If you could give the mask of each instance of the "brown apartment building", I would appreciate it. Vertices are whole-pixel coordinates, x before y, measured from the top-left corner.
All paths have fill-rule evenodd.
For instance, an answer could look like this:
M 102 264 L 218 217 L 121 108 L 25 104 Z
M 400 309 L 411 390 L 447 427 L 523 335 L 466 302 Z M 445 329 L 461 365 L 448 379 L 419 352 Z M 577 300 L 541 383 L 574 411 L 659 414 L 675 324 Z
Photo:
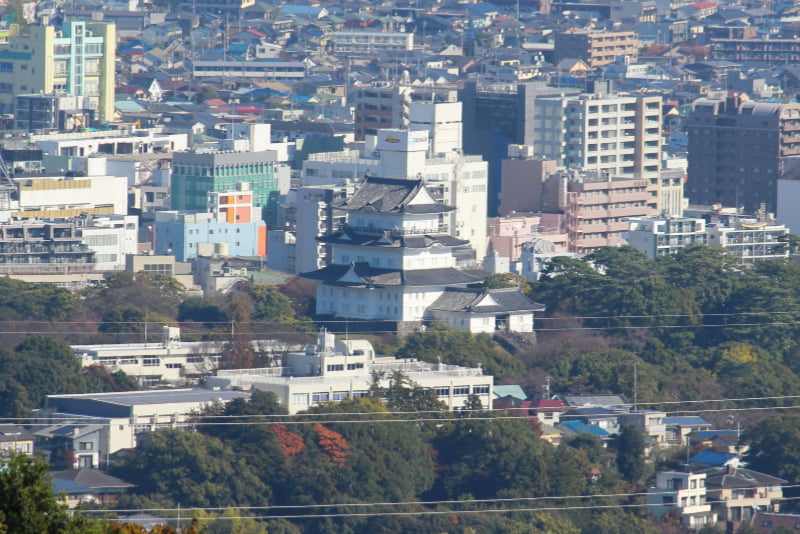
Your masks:
M 638 56 L 638 33 L 631 31 L 623 31 L 613 32 L 601 30 L 590 30 L 573 29 L 555 34 L 555 64 L 564 59 L 581 59 L 593 68 L 595 68 L 613 63 L 620 56 L 628 56 L 631 62 L 635 62 Z
M 694 102 L 687 125 L 689 141 L 688 150 L 688 180 L 685 192 L 691 204 L 710 204 L 719 202 L 726 206 L 744 207 L 746 212 L 753 213 L 764 203 L 768 211 L 775 212 L 777 199 L 777 182 L 786 158 L 800 155 L 800 103 L 769 103 L 748 101 L 745 94 L 730 92 L 725 99 L 700 98 Z
M 738 62 L 747 61 L 756 61 L 768 63 L 774 65 L 784 65 L 800 61 L 800 40 L 794 39 L 758 39 L 736 38 L 719 38 L 711 40 L 711 57 L 716 60 L 722 60 Z

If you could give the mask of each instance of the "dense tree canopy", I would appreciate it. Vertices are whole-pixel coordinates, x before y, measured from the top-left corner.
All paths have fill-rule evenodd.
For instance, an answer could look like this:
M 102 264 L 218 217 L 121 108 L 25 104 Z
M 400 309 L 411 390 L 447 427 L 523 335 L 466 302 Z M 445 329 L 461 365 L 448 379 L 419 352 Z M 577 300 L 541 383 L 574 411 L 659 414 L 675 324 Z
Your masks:
M 497 377 L 510 377 L 519 375 L 523 369 L 522 363 L 497 345 L 488 334 L 472 334 L 468 331 L 439 324 L 434 324 L 423 332 L 415 332 L 406 337 L 396 354 L 397 358 L 415 358 L 434 363 L 440 361 L 444 363 L 472 367 L 481 366 L 487 374 L 491 374 Z
M 264 506 L 269 504 L 271 499 L 269 488 L 259 478 L 241 456 L 214 437 L 180 430 L 165 430 L 148 435 L 143 444 L 114 467 L 113 471 L 137 486 L 137 492 L 173 505 L 201 507 L 218 507 L 252 505 Z
M 39 457 L 32 457 L 12 452 L 0 471 L 0 533 L 7 534 L 84 534 L 90 532 L 97 532 L 88 520 L 82 516 L 73 516 L 67 510 L 66 506 L 58 502 L 50 478 L 47 473 L 49 466 L 45 460 Z
M 747 429 L 742 437 L 742 441 L 749 444 L 749 448 L 744 458 L 750 468 L 786 479 L 791 484 L 800 484 L 800 415 L 774 415 Z
M 80 393 L 95 391 L 108 391 L 122 389 L 129 389 L 131 385 L 123 373 L 117 373 L 116 377 L 90 368 L 82 369 L 80 362 L 69 345 L 51 338 L 42 336 L 28 337 L 14 348 L 0 349 L 0 415 L 8 417 L 19 417 L 26 416 L 30 410 L 40 406 L 45 396 L 49 394 Z

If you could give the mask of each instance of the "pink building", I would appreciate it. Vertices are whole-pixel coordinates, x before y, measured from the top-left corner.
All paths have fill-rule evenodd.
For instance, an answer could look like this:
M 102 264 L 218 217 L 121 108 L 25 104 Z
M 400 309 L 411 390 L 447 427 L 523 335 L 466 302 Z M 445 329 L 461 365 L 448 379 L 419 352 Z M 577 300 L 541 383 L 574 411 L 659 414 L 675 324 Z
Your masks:
M 504 217 L 496 217 L 487 219 L 488 225 L 487 234 L 489 238 L 489 249 L 497 251 L 500 256 L 507 258 L 512 262 L 519 261 L 523 245 L 532 239 L 541 238 L 552 242 L 555 247 L 555 252 L 567 252 L 567 234 L 561 231 L 561 226 L 559 222 L 560 217 L 549 214 L 512 213 Z
M 590 253 L 596 249 L 606 246 L 617 246 L 627 244 L 621 235 L 629 229 L 628 218 L 652 215 L 654 211 L 647 206 L 651 195 L 647 192 L 648 181 L 630 178 L 615 178 L 607 173 L 603 174 L 591 173 L 570 175 L 566 173 L 558 177 L 563 194 L 562 207 L 564 212 L 569 240 L 569 252 Z

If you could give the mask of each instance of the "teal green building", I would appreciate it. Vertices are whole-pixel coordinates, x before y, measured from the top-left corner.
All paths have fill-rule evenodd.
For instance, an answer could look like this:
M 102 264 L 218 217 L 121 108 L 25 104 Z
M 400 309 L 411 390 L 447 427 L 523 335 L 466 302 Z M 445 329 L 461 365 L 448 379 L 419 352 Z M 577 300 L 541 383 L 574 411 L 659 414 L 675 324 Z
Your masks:
M 236 182 L 246 182 L 253 193 L 253 204 L 262 209 L 262 217 L 269 226 L 277 223 L 278 179 L 273 151 L 251 152 L 227 152 L 180 152 L 174 154 L 171 188 L 171 210 L 207 211 L 208 192 L 236 190 Z

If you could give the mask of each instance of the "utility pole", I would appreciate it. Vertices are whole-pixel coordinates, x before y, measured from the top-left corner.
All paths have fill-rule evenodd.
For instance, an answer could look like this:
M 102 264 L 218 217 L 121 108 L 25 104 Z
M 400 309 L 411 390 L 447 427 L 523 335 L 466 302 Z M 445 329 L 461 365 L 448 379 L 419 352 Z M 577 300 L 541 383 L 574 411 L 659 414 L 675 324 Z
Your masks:
M 634 370 L 633 381 L 633 398 L 634 396 L 633 404 L 633 408 L 635 412 L 637 410 L 638 400 L 638 385 L 637 383 L 638 381 L 637 362 L 634 358 L 633 366 Z

